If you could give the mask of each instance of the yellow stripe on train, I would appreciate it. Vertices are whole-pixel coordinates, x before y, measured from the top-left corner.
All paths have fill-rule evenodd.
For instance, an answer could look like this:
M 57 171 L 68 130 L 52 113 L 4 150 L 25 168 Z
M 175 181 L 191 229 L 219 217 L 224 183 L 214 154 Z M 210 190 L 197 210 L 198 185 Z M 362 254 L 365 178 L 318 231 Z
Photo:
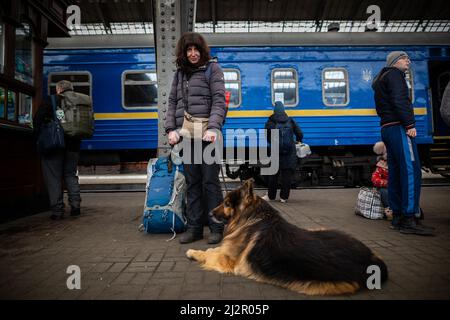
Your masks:
M 286 107 L 286 111 L 289 116 L 298 117 L 311 117 L 334 116 L 376 116 L 376 112 L 375 109 L 314 109 L 292 110 Z M 95 120 L 122 120 L 145 119 L 158 119 L 158 113 L 156 112 L 143 112 L 121 113 L 95 113 Z M 232 109 L 228 111 L 227 118 L 257 117 L 269 117 L 273 112 L 273 110 L 260 110 L 236 111 Z M 427 108 L 414 108 L 415 115 L 427 115 Z

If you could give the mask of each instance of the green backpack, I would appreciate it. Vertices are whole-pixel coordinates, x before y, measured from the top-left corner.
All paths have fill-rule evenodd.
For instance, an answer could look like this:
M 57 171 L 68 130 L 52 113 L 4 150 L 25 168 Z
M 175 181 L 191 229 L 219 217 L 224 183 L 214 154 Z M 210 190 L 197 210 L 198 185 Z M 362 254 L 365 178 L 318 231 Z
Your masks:
M 66 91 L 60 94 L 61 102 L 56 111 L 57 117 L 59 119 L 64 132 L 67 136 L 83 139 L 92 137 L 94 130 L 94 116 L 91 99 L 88 95 L 72 91 Z

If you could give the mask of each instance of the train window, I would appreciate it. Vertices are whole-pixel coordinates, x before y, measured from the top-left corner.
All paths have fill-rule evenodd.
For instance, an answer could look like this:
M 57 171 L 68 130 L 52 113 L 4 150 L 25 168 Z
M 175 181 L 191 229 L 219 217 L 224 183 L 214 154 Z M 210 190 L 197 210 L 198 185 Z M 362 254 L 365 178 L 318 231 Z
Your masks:
M 409 92 L 409 95 L 411 102 L 414 102 L 414 81 L 413 72 L 410 68 L 409 70 L 405 72 L 405 77 Z
M 342 68 L 328 68 L 323 70 L 322 77 L 322 96 L 324 105 L 329 106 L 345 106 L 349 104 L 349 90 L 348 77 L 347 70 Z
M 4 119 L 5 117 L 5 98 L 6 90 L 2 87 L 0 87 L 0 119 Z
M 18 122 L 21 124 L 31 124 L 32 120 L 32 97 L 28 95 L 21 93 L 19 95 L 19 103 Z
M 16 93 L 8 90 L 7 95 L 7 120 L 12 121 L 16 121 Z
M 298 82 L 297 71 L 294 69 L 291 68 L 287 69 L 272 69 L 272 104 L 274 105 L 276 101 L 280 101 L 284 103 L 285 106 L 290 107 L 296 106 L 298 103 Z
M 26 23 L 22 23 L 22 27 L 16 28 L 15 35 L 15 79 L 19 80 L 32 85 L 33 83 L 33 65 L 32 34 L 30 24 Z
M 122 104 L 123 108 L 128 109 L 156 108 L 158 101 L 157 75 L 155 70 L 140 70 L 138 71 L 135 70 L 131 71 L 125 71 L 122 75 Z
M 225 90 L 229 92 L 230 92 L 230 96 L 228 108 L 236 108 L 240 106 L 241 104 L 241 83 L 240 74 L 238 70 L 234 69 L 223 69 L 225 85 Z
M 52 95 L 56 94 L 56 83 L 62 80 L 67 80 L 72 82 L 75 92 L 83 93 L 92 97 L 91 90 L 91 73 L 84 71 L 77 72 L 69 72 L 71 73 L 63 72 L 58 72 L 50 73 L 48 79 L 48 94 Z

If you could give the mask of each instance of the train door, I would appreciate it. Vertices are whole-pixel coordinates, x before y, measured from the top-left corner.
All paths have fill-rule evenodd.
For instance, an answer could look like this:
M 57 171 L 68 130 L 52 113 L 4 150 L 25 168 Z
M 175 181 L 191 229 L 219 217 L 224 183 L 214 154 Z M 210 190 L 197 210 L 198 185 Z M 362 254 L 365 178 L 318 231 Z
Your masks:
M 441 116 L 440 109 L 442 98 L 445 88 L 450 80 L 450 61 L 429 61 L 429 80 L 431 92 L 433 123 L 433 136 L 434 142 L 429 151 L 429 166 L 432 171 L 436 173 L 440 173 L 446 176 L 450 175 L 450 126 L 446 125 Z
M 443 94 L 446 86 L 450 80 L 450 61 L 431 61 L 429 67 L 429 71 L 430 83 L 432 98 L 433 122 L 433 137 L 439 137 L 446 136 L 450 137 L 450 126 L 446 125 L 442 118 L 440 114 L 440 107 L 442 99 Z

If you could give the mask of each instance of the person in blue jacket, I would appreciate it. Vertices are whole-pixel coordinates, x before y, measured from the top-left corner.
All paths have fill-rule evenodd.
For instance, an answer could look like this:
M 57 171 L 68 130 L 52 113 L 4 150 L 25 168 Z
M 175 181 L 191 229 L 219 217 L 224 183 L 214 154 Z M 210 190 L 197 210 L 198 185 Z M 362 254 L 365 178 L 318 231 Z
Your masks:
M 420 210 L 421 174 L 421 164 L 415 139 L 417 135 L 413 105 L 409 96 L 409 92 L 405 77 L 405 73 L 409 70 L 411 62 L 407 53 L 403 51 L 395 51 L 388 54 L 386 61 L 386 65 L 375 78 L 372 84 L 377 113 L 380 118 L 382 140 L 385 144 L 387 149 L 389 173 L 388 178 L 388 200 L 393 213 L 392 228 L 406 234 L 432 235 L 432 230 L 416 223 L 415 214 Z

